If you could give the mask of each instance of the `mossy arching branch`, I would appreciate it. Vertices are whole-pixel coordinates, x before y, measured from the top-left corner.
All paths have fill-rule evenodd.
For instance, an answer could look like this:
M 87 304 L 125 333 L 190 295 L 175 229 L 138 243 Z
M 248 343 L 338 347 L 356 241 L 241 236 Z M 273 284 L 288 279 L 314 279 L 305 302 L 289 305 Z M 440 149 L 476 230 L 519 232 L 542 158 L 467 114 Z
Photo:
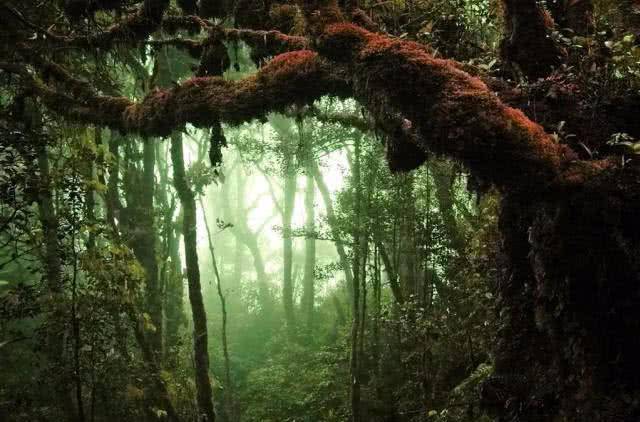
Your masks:
M 218 77 L 193 78 L 172 89 L 156 89 L 139 103 L 124 97 L 101 96 L 85 92 L 79 97 L 73 97 L 50 87 L 24 69 L 19 72 L 32 89 L 51 110 L 77 122 L 99 124 L 125 132 L 133 132 L 148 136 L 168 136 L 172 131 L 188 123 L 204 127 L 219 119 L 230 124 L 239 124 L 256 118 L 260 118 L 273 111 L 282 111 L 291 104 L 309 104 L 325 95 L 347 96 L 347 87 L 330 71 L 329 66 L 313 51 L 303 50 L 280 55 L 261 68 L 258 73 L 239 81 L 228 81 Z M 18 73 L 14 64 L 0 64 L 0 69 Z M 73 84 L 72 80 L 66 80 L 65 85 Z
M 138 104 L 126 98 L 93 96 L 77 99 L 55 91 L 34 78 L 33 89 L 51 109 L 76 121 L 92 123 L 150 136 L 165 136 L 188 123 L 205 127 L 218 119 L 234 125 L 262 116 L 272 111 L 283 111 L 291 104 L 309 104 L 324 95 L 351 96 L 360 101 L 398 146 L 391 159 L 417 166 L 425 159 L 418 155 L 429 150 L 461 161 L 477 176 L 502 188 L 543 190 L 560 179 L 580 180 L 586 172 L 598 171 L 597 165 L 587 163 L 573 164 L 577 157 L 568 147 L 561 145 L 521 112 L 505 105 L 479 80 L 462 71 L 456 62 L 433 58 L 421 44 L 397 40 L 367 31 L 352 24 L 341 23 L 328 26 L 317 42 L 318 53 L 307 50 L 291 52 L 279 56 L 261 68 L 257 74 L 237 82 L 212 77 L 191 79 L 173 89 L 154 91 Z
M 318 44 L 320 53 L 341 64 L 355 97 L 380 121 L 387 119 L 390 114 L 398 113 L 413 124 L 421 140 L 421 148 L 460 160 L 478 176 L 501 187 L 536 189 L 544 188 L 559 177 L 565 165 L 576 158 L 572 150 L 559 144 L 538 125 L 527 118 L 522 112 L 506 106 L 490 91 L 482 81 L 467 74 L 455 62 L 434 58 L 419 44 L 391 39 L 349 24 L 336 24 L 328 27 Z

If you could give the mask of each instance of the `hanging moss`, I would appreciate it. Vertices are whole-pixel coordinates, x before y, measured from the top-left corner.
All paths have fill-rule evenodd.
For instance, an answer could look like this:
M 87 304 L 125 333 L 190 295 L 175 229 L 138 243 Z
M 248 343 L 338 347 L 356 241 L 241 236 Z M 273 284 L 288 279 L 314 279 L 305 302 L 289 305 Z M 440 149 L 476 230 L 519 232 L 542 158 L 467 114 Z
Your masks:
M 196 76 L 220 76 L 230 66 L 230 60 L 228 56 L 226 46 L 218 39 L 215 38 L 207 40 L 202 47 L 202 54 L 199 67 L 196 73 Z

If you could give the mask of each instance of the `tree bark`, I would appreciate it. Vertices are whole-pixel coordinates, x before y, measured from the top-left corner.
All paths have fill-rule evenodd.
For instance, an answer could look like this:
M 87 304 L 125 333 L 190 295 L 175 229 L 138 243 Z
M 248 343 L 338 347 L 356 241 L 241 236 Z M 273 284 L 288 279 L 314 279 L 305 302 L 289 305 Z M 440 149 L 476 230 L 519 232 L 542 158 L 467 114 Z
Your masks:
M 167 194 L 169 190 L 169 175 L 168 163 L 161 158 L 166 156 L 165 144 L 157 143 L 156 150 L 159 177 L 158 200 L 159 207 L 162 211 L 162 223 L 163 251 L 160 289 L 163 293 L 163 330 L 165 334 L 163 340 L 164 362 L 172 366 L 178 365 L 175 359 L 175 348 L 179 342 L 180 328 L 185 323 L 185 317 L 183 307 L 183 280 L 182 265 L 179 250 L 180 230 L 176 227 L 180 224 L 174 220 L 176 204 L 173 195 L 170 202 Z
M 53 202 L 49 160 L 46 147 L 43 146 L 37 158 L 40 175 L 40 183 L 38 207 L 40 219 L 44 234 L 44 265 L 48 298 L 53 307 L 52 317 L 59 317 L 56 307 L 64 301 L 62 273 L 62 260 L 60 256 L 59 233 L 59 226 Z M 55 330 L 55 324 L 51 324 L 46 334 L 46 348 L 49 359 L 53 364 L 63 364 L 64 346 L 64 336 L 59 332 Z M 54 382 L 54 390 L 59 400 L 68 421 L 73 422 L 79 421 L 79 417 L 73 405 L 71 393 L 66 381 L 62 379 Z
M 533 79 L 548 76 L 553 69 L 561 63 L 561 52 L 550 37 L 553 24 L 550 17 L 542 7 L 538 5 L 537 0 L 502 0 L 506 27 L 501 47 L 503 60 L 517 66 L 524 76 Z
M 189 293 L 189 300 L 191 305 L 194 328 L 193 336 L 194 344 L 195 374 L 197 400 L 200 417 L 204 422 L 215 422 L 215 415 L 213 401 L 213 394 L 209 374 L 208 335 L 207 330 L 207 318 L 201 290 L 200 276 L 197 251 L 197 233 L 195 197 L 186 180 L 183 153 L 182 138 L 180 134 L 176 133 L 171 136 L 171 155 L 174 173 L 174 185 L 183 209 L 183 234 Z

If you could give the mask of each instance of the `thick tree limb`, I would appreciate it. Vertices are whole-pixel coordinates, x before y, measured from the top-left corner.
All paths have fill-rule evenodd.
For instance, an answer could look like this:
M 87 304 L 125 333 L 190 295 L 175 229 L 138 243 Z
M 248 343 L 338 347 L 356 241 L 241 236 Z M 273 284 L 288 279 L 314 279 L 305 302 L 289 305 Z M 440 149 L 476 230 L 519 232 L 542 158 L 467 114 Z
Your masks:
M 219 77 L 193 78 L 173 89 L 165 90 L 157 89 L 140 102 L 136 103 L 124 97 L 99 96 L 79 89 L 84 95 L 75 97 L 56 91 L 31 75 L 23 68 L 20 72 L 30 85 L 32 89 L 50 109 L 75 121 L 103 125 L 125 132 L 135 132 L 147 136 L 168 136 L 173 129 L 183 127 L 187 122 L 199 126 L 207 126 L 217 118 L 231 124 L 238 124 L 261 117 L 272 111 L 282 111 L 292 103 L 308 104 L 324 95 L 347 95 L 346 86 L 329 71 L 329 67 L 313 52 L 305 50 L 284 54 L 271 61 L 256 74 L 240 81 L 226 81 Z M 16 65 L 0 63 L 0 69 L 16 72 Z M 65 85 L 82 84 L 78 81 L 65 79 Z
M 434 58 L 420 44 L 396 40 L 370 32 L 351 24 L 330 25 L 318 42 L 319 53 L 331 61 L 322 60 L 317 53 L 306 50 L 287 53 L 274 58 L 255 75 L 236 82 L 215 77 L 191 79 L 173 89 L 154 91 L 138 104 L 124 97 L 104 97 L 92 95 L 75 99 L 54 90 L 33 77 L 33 89 L 51 109 L 76 121 L 93 123 L 149 136 L 165 136 L 189 122 L 197 126 L 207 126 L 217 118 L 233 125 L 261 117 L 272 111 L 283 111 L 289 104 L 308 105 L 323 95 L 352 96 L 361 102 L 401 148 L 390 158 L 401 163 L 413 160 L 414 168 L 425 159 L 416 155 L 429 150 L 461 161 L 479 177 L 502 188 L 524 189 L 540 191 L 561 179 L 577 182 L 583 180 L 585 173 L 596 171 L 607 163 L 574 163 L 578 156 L 567 147 L 559 144 L 538 125 L 527 118 L 522 112 L 506 106 L 479 80 L 462 71 L 457 63 Z M 415 133 L 415 137 L 407 137 L 406 133 Z
M 558 178 L 566 165 L 577 157 L 569 148 L 559 144 L 538 125 L 530 120 L 521 112 L 506 106 L 479 80 L 462 71 L 455 62 L 433 58 L 420 44 L 395 40 L 375 34 L 349 24 L 331 25 L 320 40 L 318 48 L 321 53 L 342 64 L 355 96 L 380 122 L 397 113 L 402 115 L 420 136 L 422 148 L 460 160 L 478 176 L 501 187 L 533 189 L 540 190 Z

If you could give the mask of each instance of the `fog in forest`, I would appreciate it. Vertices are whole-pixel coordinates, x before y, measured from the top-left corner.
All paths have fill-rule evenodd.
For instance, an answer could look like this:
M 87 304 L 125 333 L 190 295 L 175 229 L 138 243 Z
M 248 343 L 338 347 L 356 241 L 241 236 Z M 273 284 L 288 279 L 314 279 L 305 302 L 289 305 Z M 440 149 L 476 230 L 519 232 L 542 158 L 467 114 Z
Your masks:
M 640 2 L 633 0 L 299 0 L 291 3 L 266 0 L 0 0 L 0 422 L 635 422 L 640 420 L 640 223 L 640 123 Z

